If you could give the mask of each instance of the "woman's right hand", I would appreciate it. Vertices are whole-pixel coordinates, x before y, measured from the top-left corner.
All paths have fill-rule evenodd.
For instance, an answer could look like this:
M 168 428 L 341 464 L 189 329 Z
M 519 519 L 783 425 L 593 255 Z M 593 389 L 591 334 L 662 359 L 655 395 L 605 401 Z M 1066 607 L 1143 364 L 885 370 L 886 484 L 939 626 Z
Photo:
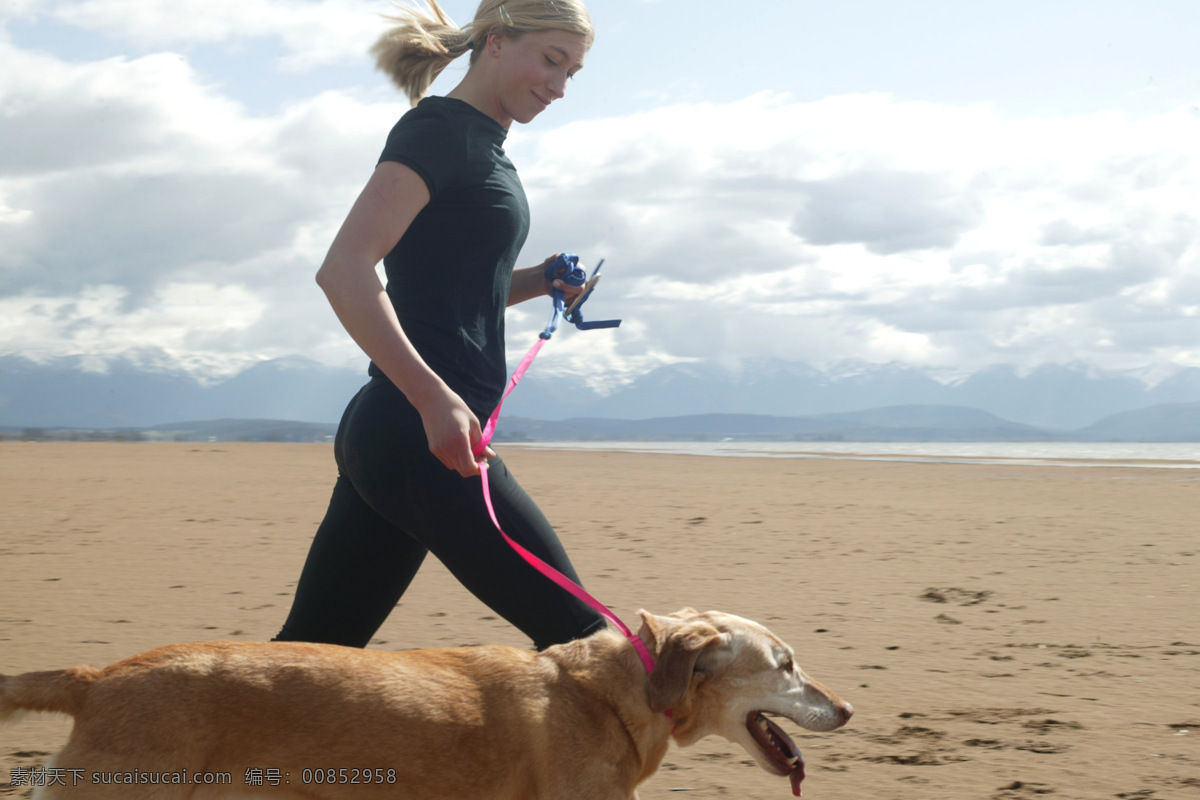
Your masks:
M 474 452 L 475 445 L 482 439 L 482 431 L 477 417 L 454 391 L 444 385 L 417 406 L 421 417 L 431 453 L 446 467 L 457 472 L 464 477 L 478 475 L 480 471 Z M 482 454 L 487 458 L 495 457 L 495 452 L 488 446 Z

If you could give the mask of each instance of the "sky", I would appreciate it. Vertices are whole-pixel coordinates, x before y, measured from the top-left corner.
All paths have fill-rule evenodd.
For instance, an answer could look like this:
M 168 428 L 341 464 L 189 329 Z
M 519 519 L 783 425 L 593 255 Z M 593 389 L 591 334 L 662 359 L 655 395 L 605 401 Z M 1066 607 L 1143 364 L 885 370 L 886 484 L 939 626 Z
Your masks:
M 558 250 L 579 253 L 586 265 L 605 258 L 604 279 L 587 308 L 589 318 L 622 317 L 621 329 L 557 335 L 538 367 L 604 389 L 669 363 L 904 363 L 953 379 L 997 363 L 1030 370 L 1042 364 L 1074 362 L 1159 377 L 1200 363 L 1200 8 L 1194 0 L 1012 0 L 1006 3 L 769 0 L 739 4 L 692 0 L 591 0 L 597 42 L 563 98 L 527 126 L 514 125 L 506 144 L 531 200 L 532 226 L 520 263 L 533 265 Z M 366 51 L 386 26 L 390 3 L 369 0 L 0 0 L 0 353 L 42 361 L 77 355 L 93 370 L 118 357 L 215 381 L 262 360 L 295 356 L 357 369 L 364 362 L 313 282 L 314 273 L 407 101 L 374 67 Z M 508 354 L 519 359 L 549 315 L 548 300 L 508 311 Z M 442 6 L 459 24 L 471 20 L 476 2 L 448 0 Z M 465 65 L 454 64 L 430 90 L 443 95 L 463 76 Z

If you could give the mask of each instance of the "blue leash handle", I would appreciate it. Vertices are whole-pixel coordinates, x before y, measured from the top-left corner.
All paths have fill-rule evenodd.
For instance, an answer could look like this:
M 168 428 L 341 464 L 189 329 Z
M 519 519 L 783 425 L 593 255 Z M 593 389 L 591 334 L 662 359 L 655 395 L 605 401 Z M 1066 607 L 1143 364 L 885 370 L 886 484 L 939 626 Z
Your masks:
M 549 339 L 557 329 L 560 321 L 564 319 L 573 324 L 580 330 L 588 330 L 619 327 L 621 320 L 585 321 L 581 312 L 582 307 L 594 290 L 593 286 L 580 296 L 571 310 L 567 310 L 564 291 L 560 289 L 553 289 L 551 293 L 553 308 L 551 317 L 540 338 Z M 583 287 L 588 283 L 589 277 L 583 268 L 578 266 L 579 255 L 563 253 L 545 271 L 545 278 L 549 283 L 559 279 L 572 286 Z M 603 258 L 593 272 L 591 278 L 595 279 L 603 263 Z

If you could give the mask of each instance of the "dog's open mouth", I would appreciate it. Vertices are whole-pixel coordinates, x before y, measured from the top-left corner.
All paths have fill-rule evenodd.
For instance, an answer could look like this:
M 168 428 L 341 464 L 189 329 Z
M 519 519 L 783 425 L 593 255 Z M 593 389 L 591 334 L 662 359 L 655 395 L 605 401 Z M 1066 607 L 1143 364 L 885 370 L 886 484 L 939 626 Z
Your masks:
M 801 783 L 805 776 L 805 763 L 799 750 L 789 736 L 777 725 L 766 717 L 762 712 L 754 711 L 747 716 L 747 728 L 771 765 L 782 775 L 787 775 L 790 779 L 794 796 L 801 797 Z

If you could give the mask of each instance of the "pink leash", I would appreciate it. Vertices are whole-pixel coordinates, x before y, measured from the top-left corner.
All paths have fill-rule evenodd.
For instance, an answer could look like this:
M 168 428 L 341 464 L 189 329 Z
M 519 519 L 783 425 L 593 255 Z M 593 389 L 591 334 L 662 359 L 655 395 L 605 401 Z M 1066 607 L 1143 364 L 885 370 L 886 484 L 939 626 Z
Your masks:
M 496 516 L 491 500 L 488 479 L 487 460 L 482 454 L 492 439 L 503 402 L 522 378 L 548 337 L 538 339 L 522 360 L 511 377 L 501 399 L 485 424 L 480 441 L 473 450 L 479 465 L 485 503 L 489 514 L 495 526 L 508 544 L 531 565 L 542 574 L 605 617 L 619 629 L 635 648 L 648 674 L 652 672 L 655 666 L 654 660 L 643 640 L 632 632 L 615 614 L 580 586 L 509 537 L 503 530 Z

